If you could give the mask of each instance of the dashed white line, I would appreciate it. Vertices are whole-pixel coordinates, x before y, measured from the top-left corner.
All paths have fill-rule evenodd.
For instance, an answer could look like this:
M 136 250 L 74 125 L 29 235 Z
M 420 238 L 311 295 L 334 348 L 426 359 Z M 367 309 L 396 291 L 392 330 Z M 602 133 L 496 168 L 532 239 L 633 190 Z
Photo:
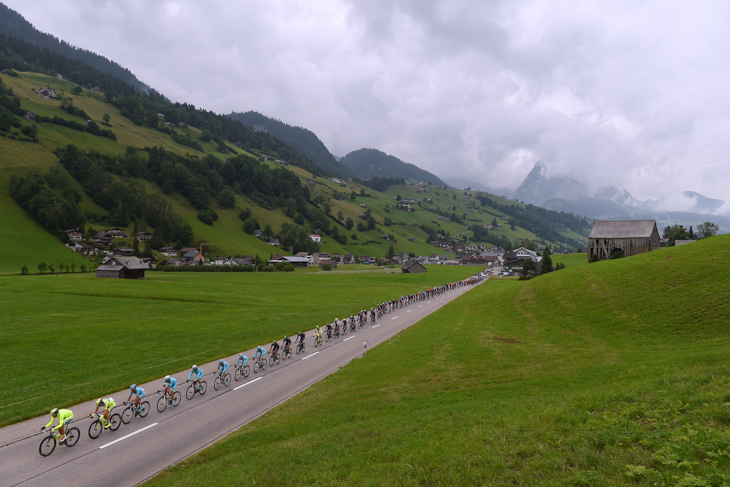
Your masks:
M 241 385 L 234 388 L 234 390 L 237 390 L 241 388 L 251 384 L 252 383 L 262 379 L 264 377 L 259 377 L 257 378 L 252 380 L 246 383 Z
M 313 356 L 318 354 L 319 353 L 321 352 L 314 352 L 316 353 L 311 354 L 306 357 L 305 357 L 301 360 L 305 360 Z
M 421 305 L 418 306 L 419 308 L 423 306 Z
M 395 316 L 390 319 L 393 320 L 399 317 L 397 316 Z
M 407 310 L 406 312 L 408 313 L 412 311 L 413 310 Z
M 152 424 L 147 426 L 141 429 L 122 437 L 106 444 L 99 447 L 99 449 L 102 449 L 112 445 L 123 440 L 135 435 L 141 432 L 157 425 L 159 423 L 154 423 Z
M 378 325 L 375 325 L 372 327 L 373 329 L 379 326 L 380 326 L 380 324 L 376 324 Z
M 353 335 L 348 338 L 342 341 L 347 341 L 355 337 L 355 335 Z

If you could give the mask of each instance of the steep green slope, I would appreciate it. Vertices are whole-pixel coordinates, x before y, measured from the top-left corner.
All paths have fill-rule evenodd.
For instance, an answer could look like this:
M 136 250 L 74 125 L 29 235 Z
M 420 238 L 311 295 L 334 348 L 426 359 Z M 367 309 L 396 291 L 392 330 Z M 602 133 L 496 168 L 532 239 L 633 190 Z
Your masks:
M 629 258 L 580 266 L 527 282 L 490 281 L 357 360 L 212 447 L 165 471 L 146 485 L 225 485 L 239 483 L 253 472 L 266 472 L 271 483 L 283 482 L 295 475 L 299 485 L 634 485 L 651 486 L 726 485 L 730 476 L 727 378 L 729 372 L 730 334 L 727 327 L 730 262 L 726 250 L 730 237 L 724 236 Z
M 433 174 L 418 167 L 412 164 L 403 162 L 398 158 L 375 149 L 366 149 L 364 148 L 351 152 L 342 158 L 340 162 L 359 178 L 370 179 L 379 176 L 385 176 L 393 178 L 402 178 L 408 182 L 412 183 L 422 181 L 429 182 L 435 185 L 447 186 L 442 180 Z

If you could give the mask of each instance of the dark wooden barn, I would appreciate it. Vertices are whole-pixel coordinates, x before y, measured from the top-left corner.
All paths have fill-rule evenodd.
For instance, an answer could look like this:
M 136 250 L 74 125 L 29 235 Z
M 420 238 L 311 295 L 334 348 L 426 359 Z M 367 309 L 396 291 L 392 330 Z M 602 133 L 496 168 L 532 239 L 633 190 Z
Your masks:
M 135 257 L 115 257 L 97 268 L 97 278 L 112 278 L 135 279 L 145 279 L 145 270 L 151 269 L 148 265 Z

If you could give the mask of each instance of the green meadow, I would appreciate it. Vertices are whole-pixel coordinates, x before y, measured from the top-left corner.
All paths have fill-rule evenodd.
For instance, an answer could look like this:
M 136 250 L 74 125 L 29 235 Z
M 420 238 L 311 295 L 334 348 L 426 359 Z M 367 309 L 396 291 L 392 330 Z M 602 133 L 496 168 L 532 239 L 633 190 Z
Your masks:
M 368 266 L 341 266 L 338 270 L 327 272 L 304 268 L 295 272 L 255 273 L 178 273 L 148 272 L 146 280 L 97 279 L 93 273 L 49 275 L 0 276 L 0 359 L 5 377 L 0 403 L 0 426 L 39 415 L 56 406 L 70 405 L 180 370 L 261 345 L 372 306 L 377 303 L 425 288 L 468 277 L 479 269 L 474 267 L 429 266 L 425 274 L 401 274 L 400 269 L 362 268 Z
M 667 248 L 626 259 L 579 265 L 529 281 L 490 280 L 367 354 L 211 447 L 166 470 L 145 485 L 256 485 L 262 482 L 330 485 L 681 486 L 725 486 L 730 484 L 730 332 L 728 328 L 730 284 L 730 236 L 721 236 L 680 247 Z

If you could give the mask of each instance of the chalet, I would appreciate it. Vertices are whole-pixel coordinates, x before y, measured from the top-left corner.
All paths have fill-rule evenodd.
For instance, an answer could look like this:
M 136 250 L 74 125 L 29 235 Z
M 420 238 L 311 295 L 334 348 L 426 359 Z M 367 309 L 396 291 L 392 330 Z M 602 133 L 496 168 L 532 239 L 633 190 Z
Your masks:
M 371 256 L 365 255 L 361 255 L 359 259 L 361 264 L 371 264 L 369 263 L 376 261 Z
M 280 246 L 280 242 L 279 240 L 274 238 L 269 240 L 268 244 L 271 245 L 279 247 Z
M 226 256 L 219 256 L 211 263 L 214 265 L 231 265 L 230 261 L 231 259 L 230 257 Z
M 173 257 L 177 255 L 178 254 L 178 250 L 171 246 L 160 247 L 159 251 L 161 254 L 167 257 Z
M 199 252 L 198 248 L 194 247 L 185 247 L 181 249 L 180 249 L 179 253 L 182 255 L 185 255 L 186 253 L 193 252 Z
M 186 265 L 186 263 L 182 260 L 178 258 L 170 258 L 172 259 L 168 259 L 164 262 L 166 266 L 167 265 L 175 267 Z
M 82 245 L 81 248 L 81 253 L 85 255 L 100 255 L 102 252 L 102 250 L 95 246 L 91 245 Z
M 182 259 L 188 263 L 191 264 L 203 263 L 205 260 L 204 256 L 197 249 L 186 253 L 182 255 Z
M 258 229 L 255 229 L 252 234 L 256 237 L 261 238 L 265 237 L 264 236 L 262 230 Z
M 514 250 L 515 255 L 519 258 L 530 258 L 536 262 L 539 262 L 540 258 L 538 257 L 536 252 L 529 249 L 523 248 L 525 247 L 521 247 L 519 248 Z
M 309 237 L 311 240 L 317 243 L 320 243 L 321 241 L 321 236 L 317 234 L 310 234 Z
M 148 232 L 144 231 L 142 232 L 138 232 L 134 234 L 135 239 L 139 240 L 140 241 L 148 241 L 152 239 L 153 235 Z
M 115 227 L 111 228 L 105 229 L 105 233 L 115 238 L 120 238 L 124 236 L 125 234 L 123 230 Z
M 332 259 L 320 259 L 319 264 L 319 268 L 321 269 L 324 265 L 328 265 L 333 269 L 337 268 L 337 262 L 336 262 Z
M 145 271 L 151 268 L 136 257 L 115 257 L 100 266 L 96 270 L 97 274 L 97 278 L 112 278 L 135 279 L 145 279 Z
M 353 254 L 345 254 L 343 258 L 345 264 L 354 264 L 356 261 L 355 255 Z
M 69 240 L 73 242 L 77 242 L 83 239 L 83 235 L 82 233 L 79 229 L 75 228 L 74 229 L 70 229 L 65 231 L 65 232 L 68 236 Z
M 426 267 L 419 263 L 415 261 L 410 261 L 405 264 L 401 267 L 402 273 L 424 273 L 427 271 Z
M 295 256 L 295 257 L 308 259 L 307 260 L 309 265 L 313 265 L 314 263 L 314 255 L 308 252 L 298 252 Z
M 91 88 L 92 93 L 93 92 L 100 93 L 101 91 L 100 87 L 99 86 L 95 86 Z
M 62 80 L 64 79 L 62 74 L 58 73 L 55 73 L 53 76 L 54 78 Z
M 240 266 L 244 265 L 248 266 L 252 265 L 252 263 L 250 259 L 242 257 L 238 257 L 240 258 L 231 258 L 232 264 L 232 265 L 236 265 Z
M 344 262 L 344 258 L 342 254 L 338 253 L 334 253 L 332 256 L 332 260 L 333 260 L 338 264 L 343 264 Z
M 122 247 L 123 248 L 118 248 L 114 250 L 114 255 L 117 256 L 129 257 L 134 256 L 134 250 L 130 248 L 126 248 Z
M 629 220 L 627 221 L 596 221 L 589 235 L 588 261 L 597 260 L 611 259 L 635 255 L 660 248 L 660 239 L 655 220 Z
M 280 261 L 286 262 L 291 264 L 295 267 L 309 267 L 309 260 L 306 258 L 302 258 L 294 256 L 283 256 Z
M 105 233 L 96 233 L 92 238 L 93 241 L 98 245 L 108 246 L 112 244 L 113 238 L 109 235 Z

